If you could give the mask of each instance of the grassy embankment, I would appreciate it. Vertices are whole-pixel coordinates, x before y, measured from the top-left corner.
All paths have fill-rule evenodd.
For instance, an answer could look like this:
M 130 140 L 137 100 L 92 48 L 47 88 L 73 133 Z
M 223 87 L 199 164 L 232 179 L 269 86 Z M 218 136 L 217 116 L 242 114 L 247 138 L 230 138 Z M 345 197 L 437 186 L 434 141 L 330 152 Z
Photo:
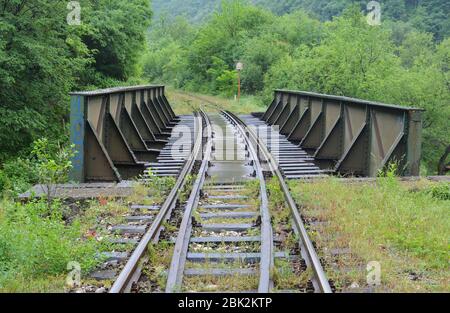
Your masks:
M 255 96 L 243 96 L 239 102 L 233 99 L 229 99 L 221 97 L 205 95 L 177 90 L 169 87 L 166 92 L 169 102 L 174 109 L 175 113 L 180 115 L 187 114 L 191 114 L 196 109 L 201 108 L 207 112 L 214 112 L 218 109 L 231 111 L 237 114 L 249 114 L 253 112 L 262 112 L 266 110 L 266 106 L 265 108 Z
M 98 201 L 92 201 L 88 209 L 69 221 L 64 217 L 66 208 L 60 203 L 55 203 L 49 212 L 45 201 L 37 201 L 26 204 L 16 203 L 4 199 L 0 206 L 0 292 L 63 292 L 65 287 L 65 281 L 68 274 L 67 265 L 72 261 L 80 264 L 83 273 L 86 273 L 97 265 L 101 260 L 95 257 L 99 252 L 107 250 L 107 246 L 94 235 L 97 223 L 108 215 L 122 212 L 126 208 L 118 203 L 110 202 L 102 206 Z
M 305 218 L 324 223 L 321 230 L 312 234 L 313 240 L 318 244 L 320 253 L 327 260 L 329 277 L 334 280 L 338 288 L 345 288 L 353 284 L 363 287 L 367 285 L 365 267 L 371 261 L 380 262 L 382 271 L 380 291 L 407 292 L 450 292 L 449 285 L 450 274 L 449 269 L 450 203 L 450 183 L 437 184 L 425 181 L 402 183 L 391 177 L 378 179 L 376 183 L 352 184 L 340 182 L 336 179 L 324 180 L 312 183 L 291 182 L 290 186 L 298 203 L 302 205 L 302 213 Z M 331 264 L 340 269 L 351 268 L 358 265 L 363 267 L 363 271 L 346 272 L 339 275 L 331 268 Z M 349 248 L 352 254 L 336 258 L 331 255 L 330 250 Z
M 49 210 L 46 200 L 38 200 L 25 204 L 6 199 L 1 200 L 0 205 L 0 292 L 67 292 L 66 279 L 73 268 L 67 269 L 70 262 L 80 263 L 82 279 L 102 262 L 101 252 L 112 251 L 116 248 L 109 243 L 107 239 L 114 235 L 108 230 L 108 226 L 124 223 L 124 217 L 129 210 L 129 203 L 139 203 L 148 197 L 148 188 L 137 184 L 134 193 L 126 199 L 118 200 L 102 198 L 92 200 L 81 206 L 77 204 L 70 207 L 56 201 Z

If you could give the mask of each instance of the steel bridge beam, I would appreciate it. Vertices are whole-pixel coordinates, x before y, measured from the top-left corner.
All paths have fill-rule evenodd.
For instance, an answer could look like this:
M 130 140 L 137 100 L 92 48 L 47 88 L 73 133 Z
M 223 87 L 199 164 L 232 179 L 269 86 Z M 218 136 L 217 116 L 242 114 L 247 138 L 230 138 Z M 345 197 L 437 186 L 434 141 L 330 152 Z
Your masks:
M 168 141 L 164 141 L 170 134 L 166 132 L 176 125 L 177 119 L 164 94 L 164 86 L 139 86 L 135 87 L 114 88 L 88 92 L 77 92 L 71 94 L 71 140 L 75 145 L 76 154 L 72 161 L 73 167 L 69 178 L 75 182 L 110 181 L 119 181 L 123 179 L 129 179 L 143 173 L 146 162 L 155 162 L 161 150 Z
M 419 176 L 421 155 L 422 109 L 385 104 L 357 99 L 298 91 L 276 90 L 273 101 L 262 118 L 268 125 L 279 125 L 280 133 L 287 136 L 289 140 L 296 143 L 315 158 L 316 162 L 324 169 L 330 169 L 342 175 L 375 176 L 389 164 L 394 161 L 398 164 L 400 174 L 407 176 Z

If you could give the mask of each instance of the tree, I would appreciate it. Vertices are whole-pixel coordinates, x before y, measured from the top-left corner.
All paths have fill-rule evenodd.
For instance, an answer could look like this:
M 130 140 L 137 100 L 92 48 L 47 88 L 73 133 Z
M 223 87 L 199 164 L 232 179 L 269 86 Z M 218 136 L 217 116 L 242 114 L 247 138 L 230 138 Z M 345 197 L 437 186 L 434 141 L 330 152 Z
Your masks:
M 259 35 L 266 25 L 270 24 L 274 17 L 267 11 L 252 6 L 246 5 L 241 1 L 223 1 L 221 11 L 214 14 L 211 20 L 199 30 L 196 37 L 190 47 L 188 57 L 188 63 L 190 67 L 190 71 L 195 76 L 194 80 L 199 84 L 208 80 L 212 87 L 215 83 L 208 74 L 208 70 L 214 66 L 214 61 L 213 56 L 222 60 L 230 71 L 234 69 L 236 62 L 240 60 L 244 54 L 244 45 L 246 41 Z
M 15 1 L 1 0 L 0 5 L 0 112 L 0 162 L 28 147 L 36 137 L 47 135 L 51 138 L 60 138 L 64 136 L 64 118 L 67 112 L 68 93 L 76 84 L 76 78 L 91 61 L 89 53 L 84 44 L 74 30 L 66 23 L 67 1 L 50 1 L 46 0 L 24 1 Z
M 440 175 L 444 175 L 448 172 L 450 171 L 450 162 L 447 162 L 447 159 L 450 154 L 450 144 L 446 149 L 442 157 L 440 158 L 438 168 L 438 174 Z
M 71 159 L 74 155 L 74 145 L 64 147 L 58 144 L 52 145 L 45 137 L 34 142 L 32 154 L 37 160 L 37 168 L 39 183 L 42 184 L 46 197 L 48 209 L 50 210 L 55 193 L 57 184 L 67 182 L 68 178 L 68 174 L 72 167 Z
M 46 137 L 50 140 L 63 142 L 68 140 L 68 114 L 69 92 L 75 89 L 95 88 L 107 86 L 111 87 L 115 79 L 128 79 L 136 73 L 136 64 L 145 44 L 145 34 L 151 15 L 149 0 L 81 0 L 81 26 L 67 25 L 67 1 L 43 0 L 0 0 L 0 163 L 14 155 L 27 155 L 31 149 L 31 142 L 40 137 Z
M 402 59 L 402 63 L 405 67 L 410 68 L 414 65 L 415 62 L 425 62 L 430 61 L 433 51 L 434 46 L 433 41 L 433 36 L 429 33 L 423 33 L 414 31 L 407 34 L 399 50 L 400 58 Z
M 394 53 L 395 49 L 389 38 L 390 34 L 385 29 L 369 26 L 357 8 L 355 8 L 346 12 L 344 16 L 326 23 L 325 35 L 320 45 L 310 48 L 304 45 L 299 47 L 292 56 L 283 58 L 273 66 L 266 77 L 266 86 L 269 90 L 278 88 L 286 82 L 288 88 L 314 91 L 338 95 L 343 95 L 373 99 L 381 95 L 377 87 L 386 76 L 393 75 L 395 70 L 398 66 L 398 60 Z
M 100 0 L 95 2 L 85 14 L 85 18 L 88 25 L 88 31 L 81 36 L 88 48 L 93 51 L 95 60 L 94 69 L 98 72 L 106 76 L 121 80 L 126 80 L 133 76 L 136 72 L 136 65 L 141 54 L 145 46 L 145 33 L 150 23 L 152 15 L 148 0 Z

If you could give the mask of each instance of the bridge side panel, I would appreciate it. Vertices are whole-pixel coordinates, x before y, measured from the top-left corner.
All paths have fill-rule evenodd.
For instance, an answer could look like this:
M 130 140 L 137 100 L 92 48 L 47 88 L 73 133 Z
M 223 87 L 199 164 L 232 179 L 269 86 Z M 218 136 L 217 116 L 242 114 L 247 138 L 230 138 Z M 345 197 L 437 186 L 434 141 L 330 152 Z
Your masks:
M 311 113 L 311 119 L 312 123 L 307 133 L 300 144 L 301 147 L 314 153 L 320 145 L 324 137 L 325 125 L 325 115 L 324 113 L 325 109 L 325 105 L 324 100 L 317 98 L 313 98 L 310 103 Z
M 277 124 L 281 127 L 280 133 L 287 136 L 288 140 L 298 144 L 314 157 L 322 168 L 331 168 L 343 175 L 375 176 L 392 162 L 397 163 L 399 175 L 419 175 L 421 155 L 422 110 L 417 108 L 405 107 L 346 97 L 321 94 L 311 92 L 282 90 L 275 90 L 275 98 L 263 117 L 269 125 Z
M 156 140 L 153 134 L 147 124 L 138 106 L 134 103 L 132 106 L 131 113 L 131 117 L 134 122 L 139 130 L 143 139 L 147 142 L 156 141 Z
M 288 135 L 291 133 L 298 122 L 300 118 L 300 107 L 298 106 L 296 106 L 290 114 L 288 118 L 280 130 L 280 133 L 284 135 Z
M 299 120 L 288 137 L 289 140 L 297 143 L 301 142 L 305 136 L 311 124 L 311 111 L 308 107 L 301 115 L 300 119 Z
M 288 99 L 288 101 L 284 108 L 277 119 L 276 120 L 274 124 L 279 126 L 281 128 L 287 121 L 293 109 L 296 105 L 297 97 L 293 96 L 289 96 Z
M 276 120 L 279 116 L 284 108 L 287 102 L 288 95 L 286 94 L 280 94 L 280 98 L 273 112 L 269 118 L 268 118 L 267 122 L 269 125 L 273 125 Z
M 276 91 L 275 91 L 274 95 L 274 99 L 261 119 L 267 122 L 269 117 L 270 117 L 278 104 L 280 97 L 280 93 Z
M 71 126 L 70 130 L 71 134 L 71 141 L 75 146 L 75 155 L 72 159 L 72 168 L 69 175 L 69 179 L 74 182 L 79 183 L 85 182 L 85 154 L 84 150 L 85 146 L 85 132 L 86 128 L 85 121 L 85 98 L 82 96 L 76 95 L 71 97 L 71 114 L 70 116 Z
M 422 153 L 422 142 L 423 112 L 419 111 L 409 111 L 408 114 L 407 144 L 407 167 L 405 175 L 414 176 L 420 176 L 420 165 Z
M 371 108 L 370 143 L 370 153 L 369 176 L 375 176 L 391 161 L 395 161 L 401 168 L 406 162 L 406 155 L 402 156 L 397 160 L 391 160 L 392 155 L 398 145 L 406 145 L 406 143 L 403 139 L 405 135 L 405 125 L 406 119 L 405 112 L 385 109 L 379 109 Z
M 86 141 L 85 170 L 85 182 L 100 182 L 98 181 L 107 182 L 112 182 L 110 181 L 118 182 L 122 179 L 118 171 L 115 167 L 106 150 L 100 141 L 90 122 L 87 122 L 86 129 Z
M 326 107 L 325 120 L 326 135 L 321 145 L 316 152 L 315 157 L 322 164 L 327 168 L 332 168 L 341 157 L 343 152 L 344 123 L 343 120 L 343 104 L 336 102 L 327 102 Z
M 163 132 L 167 130 L 167 125 L 165 124 L 160 112 L 158 110 L 155 104 L 156 99 L 154 90 L 150 90 L 147 105 L 157 124 L 157 125 Z
M 177 118 L 177 117 L 167 98 L 165 94 L 165 86 L 161 87 L 162 93 L 162 99 L 165 105 L 165 106 L 170 114 L 171 118 L 173 119 Z

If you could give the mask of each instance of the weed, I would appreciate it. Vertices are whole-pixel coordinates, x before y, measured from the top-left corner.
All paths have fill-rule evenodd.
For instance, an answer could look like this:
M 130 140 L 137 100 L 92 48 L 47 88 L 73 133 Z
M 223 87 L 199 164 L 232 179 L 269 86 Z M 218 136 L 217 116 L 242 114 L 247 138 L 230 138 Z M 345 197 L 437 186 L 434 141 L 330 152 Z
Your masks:
M 192 292 L 190 291 L 203 292 L 208 292 L 221 291 L 225 290 L 230 292 L 247 291 L 254 290 L 258 288 L 258 283 L 259 279 L 257 275 L 250 275 L 246 276 L 238 275 L 231 275 L 227 276 L 211 276 L 189 277 L 184 277 L 183 287 L 183 291 Z
M 167 270 L 170 266 L 171 261 L 174 247 L 174 244 L 168 241 L 161 241 L 156 245 L 150 244 L 147 249 L 148 255 L 148 260 L 147 264 L 143 267 L 143 272 L 152 283 L 156 285 L 159 290 L 164 290 L 165 288 L 167 277 Z
M 188 199 L 191 193 L 192 189 L 192 187 L 196 178 L 196 175 L 188 174 L 186 177 L 186 182 L 183 189 L 179 191 L 179 202 L 182 203 L 186 202 Z
M 450 183 L 442 182 L 444 183 L 437 184 L 430 187 L 429 189 L 425 190 L 425 192 L 432 196 L 434 199 L 441 200 L 450 200 Z
M 272 278 L 277 289 L 280 290 L 300 290 L 306 288 L 308 282 L 312 276 L 312 271 L 309 269 L 299 272 L 294 268 L 292 262 L 288 260 L 275 260 L 275 264 L 274 268 L 272 272 Z
M 158 203 L 162 203 L 167 195 L 172 189 L 175 185 L 176 181 L 174 177 L 158 177 L 149 169 L 147 172 L 147 178 L 145 182 L 145 187 L 149 190 L 152 197 L 154 201 Z
M 58 144 L 56 146 L 51 144 L 48 139 L 42 138 L 34 142 L 32 154 L 37 160 L 37 170 L 39 183 L 45 186 L 45 191 L 48 209 L 50 209 L 56 189 L 56 184 L 66 182 L 68 179 L 68 174 L 72 167 L 71 158 L 75 155 L 74 150 L 74 145 L 65 147 Z

